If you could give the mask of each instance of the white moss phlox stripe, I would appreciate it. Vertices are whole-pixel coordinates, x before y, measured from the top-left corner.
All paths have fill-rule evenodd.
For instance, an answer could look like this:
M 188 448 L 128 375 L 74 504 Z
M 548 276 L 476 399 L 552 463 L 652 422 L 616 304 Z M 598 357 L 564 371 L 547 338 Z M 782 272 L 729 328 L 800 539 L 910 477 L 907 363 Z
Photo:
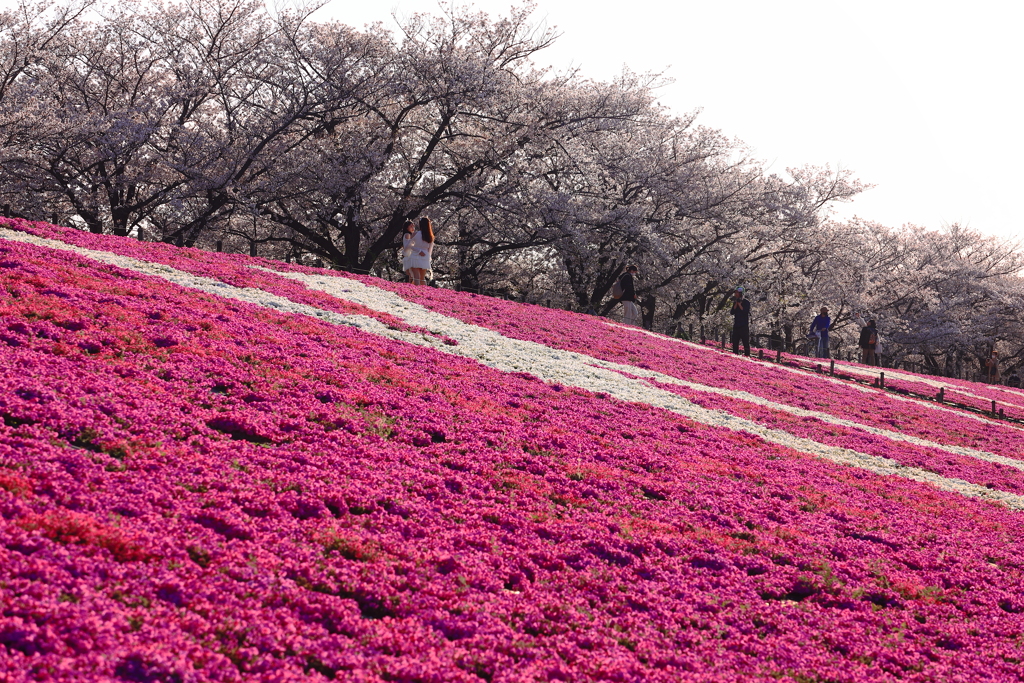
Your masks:
M 638 369 L 629 371 L 633 374 L 664 383 L 744 401 L 797 416 L 813 418 L 825 423 L 855 429 L 892 440 L 919 446 L 938 449 L 949 453 L 1000 464 L 1024 471 L 1024 461 L 984 451 L 951 444 L 945 444 L 840 418 L 824 412 L 810 410 L 775 402 L 744 391 L 727 389 L 691 382 L 648 370 Z
M 952 408 L 923 399 L 886 393 L 886 397 L 891 400 L 914 404 L 925 409 L 953 414 L 961 418 L 988 424 L 996 423 L 993 418 Z M 605 324 L 618 329 L 652 336 L 664 341 L 682 344 L 692 349 L 697 349 L 713 353 L 720 352 L 716 348 L 655 333 L 638 327 L 628 326 L 606 321 Z M 735 360 L 756 364 L 779 371 L 808 376 L 808 370 L 797 368 L 744 356 L 736 356 Z M 829 376 L 815 375 L 817 381 L 830 382 L 848 389 L 868 394 L 877 394 L 882 390 L 862 386 Z M 860 368 L 842 363 L 842 368 L 847 371 L 856 368 L 862 376 L 877 377 L 878 372 L 873 372 L 865 368 Z M 1024 431 L 1024 428 L 1012 423 L 998 422 L 1002 427 Z M 968 393 L 962 389 L 947 383 L 948 389 L 962 393 Z M 899 379 L 891 370 L 885 369 L 888 378 Z M 917 376 L 898 374 L 905 378 L 919 380 Z
M 396 294 L 346 278 L 277 272 L 277 274 L 301 281 L 309 287 L 398 317 L 409 323 L 458 340 L 459 346 L 441 350 L 476 359 L 501 370 L 524 371 L 546 380 L 608 394 L 624 400 L 644 403 L 680 414 L 700 423 L 754 434 L 766 440 L 839 463 L 854 466 L 880 474 L 894 474 L 973 496 L 998 500 L 1018 510 L 1024 497 L 935 474 L 922 469 L 904 466 L 893 460 L 820 443 L 719 411 L 702 408 L 681 397 L 648 384 L 621 376 L 625 373 L 739 398 L 803 416 L 809 416 L 903 441 L 1024 469 L 1020 462 L 994 454 L 941 444 L 895 433 L 768 401 L 743 392 L 730 392 L 682 380 L 633 366 L 613 363 L 574 352 L 553 349 L 533 342 L 507 338 L 494 331 L 448 317 L 406 300 Z M 599 367 L 614 372 L 612 376 L 595 372 Z
M 893 460 L 819 443 L 718 411 L 704 409 L 677 395 L 651 385 L 646 381 L 625 377 L 621 373 L 639 374 L 642 369 L 624 365 L 612 364 L 576 353 L 554 349 L 536 343 L 506 338 L 496 332 L 438 314 L 389 292 L 346 278 L 276 272 L 282 276 L 303 282 L 307 286 L 403 319 L 407 322 L 458 340 L 459 346 L 449 346 L 431 336 L 390 329 L 378 320 L 364 316 L 339 314 L 303 304 L 254 288 L 240 288 L 209 278 L 193 275 L 173 268 L 111 253 L 77 247 L 57 241 L 0 228 L 0 238 L 76 253 L 93 260 L 164 279 L 181 286 L 287 313 L 307 315 L 330 323 L 355 326 L 366 332 L 469 358 L 499 370 L 527 372 L 544 380 L 604 393 L 626 401 L 642 403 L 667 410 L 704 424 L 753 434 L 767 441 L 834 462 L 882 475 L 894 475 L 930 484 L 940 489 L 999 502 L 1014 510 L 1024 510 L 1024 496 L 988 488 L 957 479 L 944 477 L 920 468 L 906 467 Z

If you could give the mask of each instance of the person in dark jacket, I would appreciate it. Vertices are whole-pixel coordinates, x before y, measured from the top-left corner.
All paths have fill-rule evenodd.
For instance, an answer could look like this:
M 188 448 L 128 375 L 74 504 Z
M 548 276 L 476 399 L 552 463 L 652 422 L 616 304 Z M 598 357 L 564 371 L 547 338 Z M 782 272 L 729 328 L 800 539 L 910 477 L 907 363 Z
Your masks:
M 876 360 L 877 332 L 875 320 L 871 319 L 862 327 L 859 339 L 859 346 L 862 351 L 862 361 L 865 365 L 876 366 Z
M 994 349 L 985 364 L 986 370 L 986 382 L 990 383 L 999 384 L 1000 382 L 999 363 L 998 352 Z
M 827 307 L 822 307 L 819 314 L 813 320 L 809 329 L 810 334 L 817 342 L 816 353 L 816 357 L 821 358 L 830 358 L 829 341 L 829 331 L 831 327 L 831 321 Z
M 641 325 L 641 317 L 640 310 L 636 303 L 636 299 L 635 282 L 634 277 L 638 274 L 638 270 L 636 266 L 630 265 L 620 277 L 620 284 L 623 290 L 623 293 L 619 300 L 623 303 L 623 320 L 624 324 L 637 326 Z
M 733 292 L 731 314 L 734 318 L 732 337 L 733 352 L 738 354 L 740 343 L 743 343 L 745 356 L 750 356 L 750 333 L 749 329 L 750 309 L 750 302 L 744 298 L 744 289 L 741 285 Z

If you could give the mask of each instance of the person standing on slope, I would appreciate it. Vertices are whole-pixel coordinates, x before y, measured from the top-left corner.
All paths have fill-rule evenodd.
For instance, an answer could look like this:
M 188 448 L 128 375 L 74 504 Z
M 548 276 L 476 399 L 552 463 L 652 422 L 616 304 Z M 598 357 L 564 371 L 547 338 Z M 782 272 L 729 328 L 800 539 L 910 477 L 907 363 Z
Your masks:
M 415 280 L 412 271 L 412 258 L 415 241 L 416 227 L 413 221 L 407 220 L 403 228 L 402 268 L 406 275 L 409 282 L 415 284 Z
M 750 336 L 749 325 L 751 305 L 749 301 L 744 298 L 744 289 L 741 285 L 735 289 L 732 298 L 731 314 L 734 319 L 732 334 L 733 353 L 739 354 L 740 341 L 743 343 L 745 356 L 750 356 Z
M 641 324 L 641 319 L 640 310 L 636 303 L 635 278 L 639 271 L 635 265 L 629 265 L 620 277 L 619 282 L 622 289 L 622 295 L 619 299 L 623 305 L 623 323 L 627 325 L 638 326 Z
M 403 240 L 403 267 L 408 274 L 412 284 L 421 285 L 426 285 L 427 274 L 431 269 L 431 261 L 434 236 L 432 221 L 427 217 L 422 217 L 419 222 L 419 229 L 411 232 L 412 222 L 407 222 Z
M 990 383 L 1000 384 L 999 363 L 998 352 L 994 349 L 986 362 L 986 381 Z
M 810 335 L 817 340 L 816 357 L 821 358 L 830 358 L 829 339 L 829 331 L 831 327 L 831 322 L 827 307 L 822 307 L 818 315 L 813 320 L 810 327 Z
M 876 348 L 878 344 L 878 337 L 875 320 L 869 319 L 862 328 L 859 339 L 859 346 L 862 351 L 862 363 L 871 366 L 876 366 Z

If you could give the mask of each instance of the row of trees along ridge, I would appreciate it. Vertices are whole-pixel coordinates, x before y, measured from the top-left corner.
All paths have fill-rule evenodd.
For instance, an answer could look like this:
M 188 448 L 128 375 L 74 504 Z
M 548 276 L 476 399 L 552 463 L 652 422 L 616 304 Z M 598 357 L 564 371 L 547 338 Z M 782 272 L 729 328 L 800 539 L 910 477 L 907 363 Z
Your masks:
M 697 112 L 675 115 L 655 102 L 663 77 L 625 72 L 610 83 L 584 79 L 578 72 L 538 68 L 536 56 L 556 39 L 555 33 L 532 22 L 529 4 L 498 18 L 454 8 L 439 16 L 414 15 L 392 31 L 375 24 L 362 30 L 310 18 L 316 6 L 276 13 L 251 0 L 196 0 L 181 5 L 77 2 L 25 4 L 0 15 L 0 200 L 7 215 L 60 222 L 91 231 L 231 250 L 396 278 L 402 276 L 396 254 L 404 220 L 428 214 L 440 225 L 434 269 L 440 284 L 581 310 L 609 311 L 611 285 L 629 262 L 638 264 L 645 326 L 673 333 L 726 324 L 728 290 L 741 283 L 753 294 L 755 331 L 801 331 L 821 304 L 832 307 L 838 345 L 855 343 L 852 314 L 866 310 L 883 322 L 890 360 L 918 362 L 936 373 L 974 362 L 998 346 L 1008 367 L 1021 363 L 1020 250 L 955 225 L 936 231 L 834 220 L 832 208 L 866 188 L 845 170 L 810 166 L 773 174 L 738 141 L 697 123 Z

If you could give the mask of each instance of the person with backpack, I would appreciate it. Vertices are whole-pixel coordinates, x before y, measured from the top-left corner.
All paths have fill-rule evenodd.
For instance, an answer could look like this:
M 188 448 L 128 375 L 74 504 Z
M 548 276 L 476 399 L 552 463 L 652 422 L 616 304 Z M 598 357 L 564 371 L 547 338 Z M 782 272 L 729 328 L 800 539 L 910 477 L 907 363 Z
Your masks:
M 629 265 L 624 272 L 612 286 L 612 297 L 622 302 L 623 306 L 623 323 L 627 325 L 640 326 L 641 322 L 640 310 L 636 303 L 636 297 L 634 276 L 638 274 L 637 266 Z
M 878 343 L 878 335 L 875 320 L 869 319 L 863 326 L 861 330 L 858 344 L 862 352 L 862 361 L 865 365 L 874 366 L 877 364 L 876 350 Z
M 751 309 L 749 300 L 744 298 L 744 287 L 740 286 L 734 290 L 732 298 L 732 307 L 730 312 L 734 319 L 732 334 L 733 353 L 738 354 L 741 341 L 744 347 L 744 354 L 750 357 L 750 339 L 749 322 Z
M 831 321 L 827 307 L 822 307 L 819 314 L 812 321 L 809 332 L 811 337 L 817 341 L 815 356 L 819 358 L 830 358 L 829 339 L 829 331 L 831 327 Z

